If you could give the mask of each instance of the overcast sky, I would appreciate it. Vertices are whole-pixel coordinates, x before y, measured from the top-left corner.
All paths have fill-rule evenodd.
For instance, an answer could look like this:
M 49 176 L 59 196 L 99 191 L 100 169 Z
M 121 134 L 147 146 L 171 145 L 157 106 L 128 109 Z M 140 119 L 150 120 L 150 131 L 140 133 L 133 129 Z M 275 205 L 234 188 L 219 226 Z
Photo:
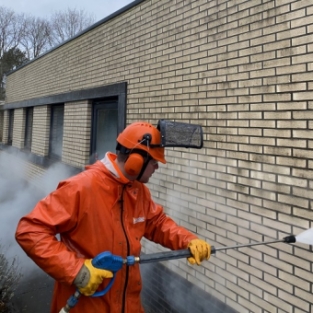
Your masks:
M 121 8 L 125 6 L 134 1 L 135 0 L 52 0 L 8 0 L 0 0 L 0 6 L 12 9 L 17 13 L 22 13 L 29 14 L 33 16 L 45 18 L 49 18 L 53 11 L 66 11 L 67 8 L 80 10 L 84 10 L 85 12 L 94 16 L 96 22 L 102 19 L 115 12 Z

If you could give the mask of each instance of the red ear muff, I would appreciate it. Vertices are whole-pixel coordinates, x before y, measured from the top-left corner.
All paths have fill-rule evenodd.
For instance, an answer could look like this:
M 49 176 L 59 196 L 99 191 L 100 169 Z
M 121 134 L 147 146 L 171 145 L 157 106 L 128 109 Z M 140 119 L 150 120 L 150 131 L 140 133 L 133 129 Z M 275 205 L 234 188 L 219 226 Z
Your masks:
M 144 157 L 141 155 L 137 153 L 131 153 L 127 159 L 124 164 L 124 168 L 127 174 L 131 176 L 135 176 L 139 175 L 144 164 Z

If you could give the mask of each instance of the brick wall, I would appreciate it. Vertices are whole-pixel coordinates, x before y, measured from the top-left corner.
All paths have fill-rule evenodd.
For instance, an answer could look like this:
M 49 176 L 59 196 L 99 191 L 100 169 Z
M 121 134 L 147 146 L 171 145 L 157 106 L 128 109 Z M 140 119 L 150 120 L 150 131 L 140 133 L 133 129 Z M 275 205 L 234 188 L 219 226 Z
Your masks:
M 252 1 L 206 0 L 147 0 L 139 2 L 132 8 L 51 52 L 8 76 L 7 85 L 7 102 L 12 103 L 24 100 L 126 81 L 128 85 L 127 122 L 143 119 L 155 123 L 162 118 L 202 124 L 204 131 L 204 146 L 203 150 L 181 149 L 166 149 L 167 165 L 162 166 L 149 185 L 155 200 L 164 205 L 166 210 L 176 221 L 216 246 L 231 245 L 281 238 L 292 233 L 297 234 L 312 226 L 311 194 L 313 171 L 312 155 L 313 79 L 313 54 L 312 33 L 313 3 L 309 1 L 292 1 L 256 0 Z M 291 245 L 277 244 L 220 252 L 201 267 L 191 267 L 184 260 L 167 264 L 170 269 L 239 312 L 313 312 L 312 289 L 312 255 L 309 247 L 301 244 Z M 38 129 L 45 129 L 46 122 L 33 133 L 34 147 L 39 154 L 46 154 L 47 136 Z M 157 251 L 160 247 L 145 243 L 145 251 Z M 73 134 L 75 130 L 68 129 L 68 134 Z
M 50 123 L 50 111 L 51 111 L 49 106 L 39 106 L 35 107 L 34 106 L 33 117 L 32 141 L 31 150 L 32 152 L 40 156 L 47 156 L 49 151 L 49 145 Z
M 63 147 L 62 152 L 62 161 L 67 164 L 80 168 L 83 168 L 89 161 L 90 149 L 91 127 L 91 120 L 92 110 L 91 103 L 87 102 L 78 102 L 80 103 L 73 102 L 65 104 L 64 119 Z
M 13 136 L 12 145 L 20 149 L 23 149 L 24 147 L 24 137 L 25 131 L 24 133 L 25 127 L 25 111 L 23 108 L 19 108 L 14 111 L 14 129 Z
M 3 143 L 6 144 L 8 143 L 9 131 L 9 112 L 10 111 L 6 110 L 4 111 L 3 112 L 3 126 L 2 130 L 3 128 L 2 134 L 3 132 Z

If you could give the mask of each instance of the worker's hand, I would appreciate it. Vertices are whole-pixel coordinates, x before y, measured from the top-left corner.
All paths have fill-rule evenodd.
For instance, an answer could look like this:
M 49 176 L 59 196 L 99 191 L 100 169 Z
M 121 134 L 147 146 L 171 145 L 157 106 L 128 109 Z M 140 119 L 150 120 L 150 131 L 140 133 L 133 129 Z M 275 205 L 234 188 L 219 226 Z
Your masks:
M 199 239 L 194 239 L 189 242 L 188 247 L 192 255 L 193 256 L 188 258 L 188 262 L 194 266 L 195 262 L 199 266 L 204 259 L 208 260 L 210 258 L 211 252 L 211 246 L 203 240 Z
M 91 259 L 87 259 L 76 277 L 74 281 L 74 283 L 82 295 L 89 296 L 95 293 L 98 287 L 102 282 L 104 278 L 112 278 L 114 274 L 110 271 L 102 269 L 95 268 L 92 264 L 92 260 Z

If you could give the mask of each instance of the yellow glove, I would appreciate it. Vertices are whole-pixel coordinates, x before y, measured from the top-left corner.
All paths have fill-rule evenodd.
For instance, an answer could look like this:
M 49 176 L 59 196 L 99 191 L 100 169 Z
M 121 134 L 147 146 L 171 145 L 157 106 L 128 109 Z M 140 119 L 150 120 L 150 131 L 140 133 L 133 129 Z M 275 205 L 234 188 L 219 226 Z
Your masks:
M 194 265 L 196 262 L 199 266 L 204 259 L 208 260 L 210 258 L 211 252 L 211 246 L 203 240 L 199 239 L 194 239 L 189 242 L 188 247 L 192 255 L 193 256 L 188 258 L 188 262 L 193 265 Z
M 114 274 L 110 271 L 102 269 L 95 268 L 92 264 L 92 260 L 91 259 L 87 259 L 76 277 L 74 281 L 74 283 L 82 295 L 89 296 L 95 293 L 98 287 L 102 282 L 104 278 L 112 278 Z

